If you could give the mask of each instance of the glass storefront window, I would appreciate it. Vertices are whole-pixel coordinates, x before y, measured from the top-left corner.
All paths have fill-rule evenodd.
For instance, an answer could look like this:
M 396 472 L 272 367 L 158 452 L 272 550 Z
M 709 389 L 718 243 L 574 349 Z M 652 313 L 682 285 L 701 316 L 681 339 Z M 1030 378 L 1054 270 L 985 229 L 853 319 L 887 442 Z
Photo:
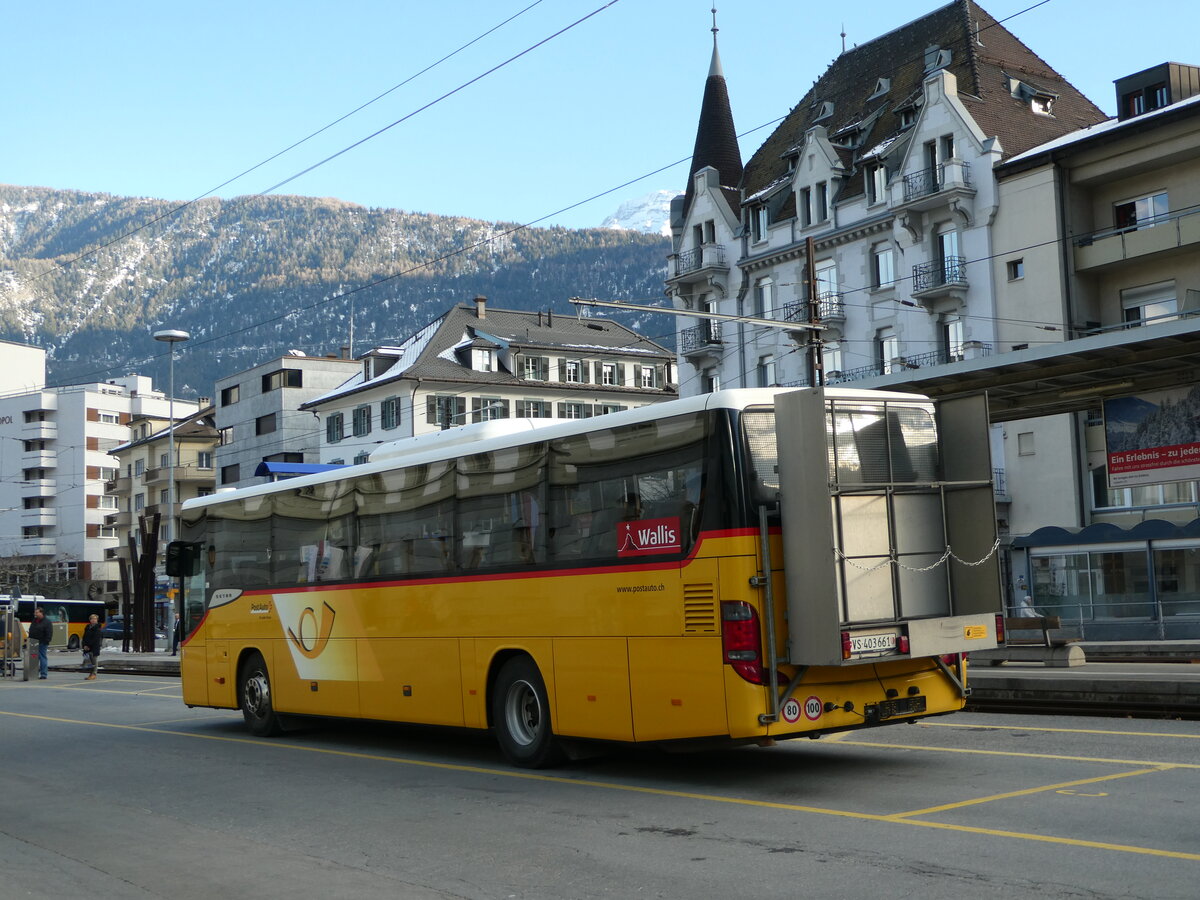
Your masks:
M 1174 549 L 1154 550 L 1152 556 L 1159 602 L 1164 618 L 1179 616 L 1200 616 L 1200 548 L 1191 547 Z

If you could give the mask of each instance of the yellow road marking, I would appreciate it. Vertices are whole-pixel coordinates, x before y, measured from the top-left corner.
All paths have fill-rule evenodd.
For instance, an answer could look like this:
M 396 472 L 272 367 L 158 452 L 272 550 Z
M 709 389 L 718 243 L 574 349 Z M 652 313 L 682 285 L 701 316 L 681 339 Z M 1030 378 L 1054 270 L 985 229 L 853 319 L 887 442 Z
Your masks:
M 970 729 L 1003 730 L 1060 733 L 1124 736 L 1178 738 L 1200 740 L 1200 734 L 1186 734 L 1151 732 L 1141 732 L 1114 730 L 1037 727 L 1020 727 L 1012 725 L 972 724 L 958 724 L 950 722 L 929 722 L 920 722 L 922 726 Z
M 955 824 L 933 822 L 881 814 L 864 813 L 785 803 L 606 782 L 518 770 L 438 762 L 295 744 L 279 740 L 266 740 L 175 731 L 136 725 L 127 725 L 0 711 L 0 715 L 18 718 L 234 743 L 425 768 L 485 775 L 496 777 L 617 791 L 741 806 L 826 815 L 858 820 L 930 828 L 1087 848 L 1200 862 L 1200 854 L 1029 833 L 1015 832 Z M 1148 764 L 1157 768 L 1200 768 L 1200 766 L 1176 766 L 1170 763 Z
M 1200 769 L 1200 764 L 1166 762 L 1151 760 L 1090 757 L 1043 753 L 993 750 L 966 748 L 955 748 L 845 740 L 840 742 L 841 746 L 854 746 L 870 748 L 925 751 L 936 753 L 960 753 L 1020 758 L 1043 759 L 1072 762 L 1084 762 L 1131 766 L 1167 767 L 1183 769 Z
M 1067 788 L 1170 770 L 1174 766 L 1157 766 L 1136 770 L 1079 780 L 1018 790 L 906 812 L 894 814 L 888 818 L 897 819 L 926 815 L 949 810 L 1052 791 L 1057 791 Z

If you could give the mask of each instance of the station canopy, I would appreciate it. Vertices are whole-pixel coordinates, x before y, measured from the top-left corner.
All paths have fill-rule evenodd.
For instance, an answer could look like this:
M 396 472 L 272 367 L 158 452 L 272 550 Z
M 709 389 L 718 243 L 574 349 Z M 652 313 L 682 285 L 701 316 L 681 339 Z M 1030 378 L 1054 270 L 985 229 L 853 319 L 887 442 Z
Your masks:
M 1187 386 L 1200 382 L 1200 316 L 1106 332 L 1077 339 L 944 364 L 904 370 L 853 382 L 854 387 L 910 391 L 941 399 L 987 391 L 990 418 L 993 423 L 1094 409 L 1103 399 Z

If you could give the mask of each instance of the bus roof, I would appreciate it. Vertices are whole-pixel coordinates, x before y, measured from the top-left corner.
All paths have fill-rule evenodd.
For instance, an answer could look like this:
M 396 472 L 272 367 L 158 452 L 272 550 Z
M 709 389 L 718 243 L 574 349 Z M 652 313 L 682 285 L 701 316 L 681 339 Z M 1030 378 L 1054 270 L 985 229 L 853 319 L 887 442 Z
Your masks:
M 367 462 L 190 499 L 183 504 L 183 513 L 238 500 L 395 469 L 403 466 L 425 464 L 459 457 L 465 453 L 476 454 L 585 433 L 599 429 L 650 421 L 712 409 L 738 409 L 772 403 L 778 394 L 807 388 L 745 388 L 726 390 L 657 403 L 589 419 L 506 419 L 469 424 L 381 444 Z M 826 397 L 843 400 L 857 398 L 876 401 L 929 402 L 929 398 L 917 394 L 836 387 L 824 388 Z

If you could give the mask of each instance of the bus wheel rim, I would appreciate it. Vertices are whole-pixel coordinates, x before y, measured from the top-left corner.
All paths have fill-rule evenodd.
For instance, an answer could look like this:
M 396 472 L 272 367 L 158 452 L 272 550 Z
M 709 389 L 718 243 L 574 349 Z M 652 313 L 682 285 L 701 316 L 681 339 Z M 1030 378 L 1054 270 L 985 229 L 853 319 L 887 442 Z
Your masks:
M 541 727 L 541 710 L 537 693 L 528 681 L 516 681 L 510 688 L 506 698 L 505 716 L 508 731 L 514 741 L 523 746 L 531 745 L 538 737 Z
M 270 692 L 269 683 L 263 673 L 257 672 L 247 679 L 245 690 L 245 700 L 248 711 L 258 717 L 262 717 L 269 710 L 270 698 Z

